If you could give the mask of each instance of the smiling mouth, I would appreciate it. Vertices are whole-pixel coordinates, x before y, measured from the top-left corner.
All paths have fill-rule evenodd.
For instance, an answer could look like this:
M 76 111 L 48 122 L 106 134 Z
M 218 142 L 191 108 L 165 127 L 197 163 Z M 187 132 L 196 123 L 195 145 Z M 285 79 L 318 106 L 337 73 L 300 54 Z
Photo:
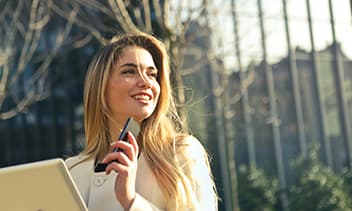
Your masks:
M 147 95 L 143 94 L 138 94 L 140 95 L 136 95 L 132 97 L 137 100 L 142 100 L 147 101 L 151 100 L 151 97 Z

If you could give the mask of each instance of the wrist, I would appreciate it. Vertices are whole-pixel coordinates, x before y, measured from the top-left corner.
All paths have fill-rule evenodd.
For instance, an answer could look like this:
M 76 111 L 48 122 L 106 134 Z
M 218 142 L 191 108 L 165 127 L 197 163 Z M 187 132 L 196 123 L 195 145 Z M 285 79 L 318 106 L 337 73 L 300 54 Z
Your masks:
M 132 206 L 134 201 L 135 201 L 136 195 L 135 193 L 134 196 L 129 200 L 125 203 L 124 209 L 125 211 L 129 211 Z

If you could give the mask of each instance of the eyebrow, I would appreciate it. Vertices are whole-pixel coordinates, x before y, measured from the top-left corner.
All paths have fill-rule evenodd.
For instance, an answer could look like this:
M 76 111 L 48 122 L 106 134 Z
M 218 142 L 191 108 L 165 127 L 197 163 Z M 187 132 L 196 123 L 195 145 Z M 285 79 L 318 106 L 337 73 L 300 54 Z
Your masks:
M 123 65 L 119 66 L 119 68 L 126 67 L 133 67 L 138 68 L 138 66 L 136 64 L 132 63 L 124 63 L 126 64 L 121 64 Z M 158 69 L 154 66 L 148 66 L 147 69 L 153 69 L 157 70 Z
M 131 67 L 136 67 L 137 69 L 137 65 L 133 63 L 126 63 L 120 66 L 119 67 L 119 68 L 124 67 L 133 66 Z

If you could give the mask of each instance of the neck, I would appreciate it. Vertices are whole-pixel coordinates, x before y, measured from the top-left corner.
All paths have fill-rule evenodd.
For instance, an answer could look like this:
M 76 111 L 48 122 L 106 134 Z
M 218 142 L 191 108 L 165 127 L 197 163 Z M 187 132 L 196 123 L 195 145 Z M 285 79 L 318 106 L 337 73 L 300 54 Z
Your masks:
M 124 124 L 125 123 L 121 123 L 116 121 L 110 121 L 109 125 L 109 129 L 111 140 L 110 140 L 111 142 L 116 141 L 117 141 L 118 138 L 123 128 Z

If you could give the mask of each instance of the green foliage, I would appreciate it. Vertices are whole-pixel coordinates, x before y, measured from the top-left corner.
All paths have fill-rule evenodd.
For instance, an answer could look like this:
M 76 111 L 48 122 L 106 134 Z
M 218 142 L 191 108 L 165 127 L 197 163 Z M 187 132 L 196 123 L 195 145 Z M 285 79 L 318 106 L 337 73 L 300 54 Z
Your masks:
M 269 179 L 262 170 L 258 169 L 249 169 L 245 166 L 241 166 L 239 170 L 238 180 L 239 196 L 240 210 L 274 210 L 274 207 L 277 201 L 276 195 L 278 190 L 278 183 L 276 179 Z
M 298 182 L 290 190 L 290 210 L 317 210 L 321 211 L 344 210 L 351 210 L 351 202 L 344 187 L 344 181 L 343 177 L 337 175 L 328 167 L 320 163 L 318 156 L 318 148 L 316 145 L 311 148 L 310 153 L 307 157 L 301 157 L 296 160 L 294 164 L 298 175 Z M 349 178 L 351 178 L 351 174 L 349 174 Z
M 352 196 L 352 173 L 351 169 L 344 169 L 341 175 L 344 181 L 343 182 L 343 186 L 348 196 Z
M 300 157 L 294 161 L 294 169 L 297 174 L 297 182 L 289 187 L 289 194 L 290 210 L 307 211 L 352 211 L 352 200 L 350 196 L 352 196 L 352 173 L 351 169 L 344 169 L 341 174 L 337 174 L 329 167 L 322 164 L 319 160 L 318 153 L 319 149 L 318 145 L 313 145 L 307 157 Z M 278 182 L 276 178 L 272 179 L 267 177 L 262 169 L 249 169 L 245 166 L 240 166 L 238 177 L 239 201 L 241 210 L 280 210 L 277 205 L 280 200 Z

